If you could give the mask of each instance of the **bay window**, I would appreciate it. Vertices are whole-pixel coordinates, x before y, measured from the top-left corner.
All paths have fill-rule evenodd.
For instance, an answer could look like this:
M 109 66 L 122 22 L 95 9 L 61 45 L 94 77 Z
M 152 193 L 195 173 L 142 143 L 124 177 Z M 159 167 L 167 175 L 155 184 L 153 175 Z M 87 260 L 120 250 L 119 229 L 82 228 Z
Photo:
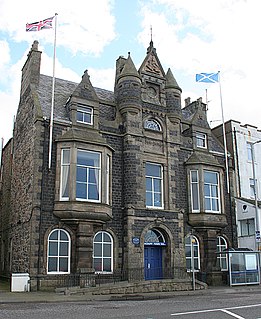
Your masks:
M 77 150 L 77 161 L 76 184 L 76 199 L 92 201 L 100 201 L 100 176 L 101 164 L 100 153 L 87 151 L 83 150 Z
M 111 154 L 110 150 L 104 147 L 98 147 L 87 149 L 71 147 L 60 148 L 60 161 L 58 160 L 60 167 L 60 176 L 57 181 L 57 185 L 59 189 L 59 197 L 60 201 L 83 201 L 110 204 L 111 199 L 110 195 L 111 175 Z
M 192 212 L 198 212 L 202 211 L 210 213 L 221 213 L 220 194 L 220 179 L 219 172 L 214 171 L 210 170 L 199 169 L 190 170 L 190 182 L 191 204 L 191 208 Z

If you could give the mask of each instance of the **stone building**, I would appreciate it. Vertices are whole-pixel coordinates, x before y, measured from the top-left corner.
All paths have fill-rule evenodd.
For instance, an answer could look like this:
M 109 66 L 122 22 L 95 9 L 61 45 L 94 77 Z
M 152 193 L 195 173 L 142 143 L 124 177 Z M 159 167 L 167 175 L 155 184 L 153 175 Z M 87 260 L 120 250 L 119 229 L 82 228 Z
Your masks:
M 40 74 L 41 53 L 35 40 L 22 70 L 21 91 L 13 137 L 3 150 L 0 197 L 1 201 L 1 274 L 8 276 L 12 273 L 30 273 L 32 289 L 40 288 L 47 282 L 52 282 L 57 275 L 96 273 L 103 275 L 123 273 L 138 280 L 173 278 L 190 271 L 193 266 L 199 278 L 213 284 L 227 268 L 227 258 L 215 252 L 235 245 L 234 222 L 229 195 L 226 189 L 224 151 L 221 144 L 212 134 L 206 118 L 206 106 L 201 99 L 192 102 L 187 98 L 185 107 L 181 108 L 181 90 L 169 68 L 165 74 L 151 40 L 143 62 L 137 71 L 129 52 L 128 58 L 121 57 L 117 58 L 114 92 L 92 86 L 87 70 L 83 75 L 80 84 L 60 79 L 55 79 L 55 91 L 53 121 L 51 163 L 49 159 L 50 120 L 52 93 L 52 77 Z

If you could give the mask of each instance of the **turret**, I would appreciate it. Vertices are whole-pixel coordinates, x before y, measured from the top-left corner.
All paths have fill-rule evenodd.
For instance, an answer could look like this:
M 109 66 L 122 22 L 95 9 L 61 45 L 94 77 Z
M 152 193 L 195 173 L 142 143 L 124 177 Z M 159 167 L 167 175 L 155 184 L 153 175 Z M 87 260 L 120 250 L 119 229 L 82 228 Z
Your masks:
M 168 112 L 168 113 L 170 120 L 178 118 L 180 119 L 181 115 L 181 95 L 182 91 L 172 73 L 171 69 L 169 68 L 166 75 L 166 83 L 165 87 L 166 93 L 166 105 Z
M 115 91 L 115 95 L 119 110 L 122 115 L 128 112 L 136 114 L 140 111 L 141 107 L 141 79 L 137 70 L 130 56 L 130 53 L 128 53 L 128 59 L 121 57 L 116 61 L 116 68 Z

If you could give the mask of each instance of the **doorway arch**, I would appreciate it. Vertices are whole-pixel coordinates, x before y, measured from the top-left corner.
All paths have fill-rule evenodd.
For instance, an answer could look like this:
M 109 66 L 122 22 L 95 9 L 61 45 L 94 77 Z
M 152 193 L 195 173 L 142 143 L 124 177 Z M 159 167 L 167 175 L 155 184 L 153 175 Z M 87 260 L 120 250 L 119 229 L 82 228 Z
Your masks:
M 165 237 L 159 229 L 153 228 L 148 230 L 144 237 L 144 272 L 145 280 L 155 280 L 163 278 L 163 254 L 167 244 Z

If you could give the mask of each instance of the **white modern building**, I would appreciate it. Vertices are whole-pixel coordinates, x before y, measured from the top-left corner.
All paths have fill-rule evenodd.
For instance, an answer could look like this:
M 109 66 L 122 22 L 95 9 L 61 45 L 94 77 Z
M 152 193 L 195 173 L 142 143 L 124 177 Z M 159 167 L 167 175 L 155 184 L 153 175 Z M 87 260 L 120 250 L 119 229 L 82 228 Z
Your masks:
M 235 175 L 233 194 L 236 213 L 237 225 L 238 246 L 241 248 L 249 248 L 255 250 L 260 250 L 259 246 L 261 246 L 260 241 L 261 217 L 261 208 L 260 204 L 261 198 L 261 131 L 256 127 L 248 124 L 244 125 L 236 121 L 230 120 L 225 123 L 226 138 L 228 151 L 233 158 L 233 160 Z M 214 128 L 213 132 L 223 144 L 223 124 Z

